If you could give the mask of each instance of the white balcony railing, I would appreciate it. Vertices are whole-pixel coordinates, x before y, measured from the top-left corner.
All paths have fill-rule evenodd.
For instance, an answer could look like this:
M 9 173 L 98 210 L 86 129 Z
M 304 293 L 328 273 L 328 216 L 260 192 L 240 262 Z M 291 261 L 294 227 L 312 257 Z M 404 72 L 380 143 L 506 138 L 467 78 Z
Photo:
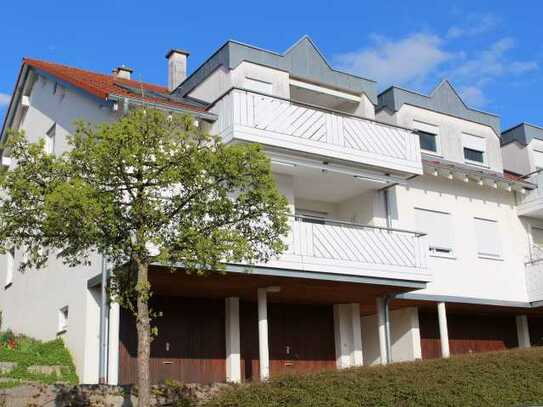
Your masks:
M 518 214 L 522 216 L 528 216 L 536 218 L 543 218 L 543 170 L 540 169 L 523 177 L 524 180 L 536 185 L 536 188 L 528 191 L 524 196 L 521 196 L 521 200 L 517 209 Z
M 236 88 L 233 88 L 212 104 L 209 111 L 218 115 L 218 119 L 213 126 L 212 132 L 223 137 L 224 141 L 239 140 L 259 143 L 301 152 L 319 155 L 414 174 L 422 174 L 422 167 L 419 140 L 417 135 L 406 129 L 381 123 L 345 113 Z
M 431 275 L 427 268 L 427 259 L 428 251 L 425 235 L 415 232 L 362 225 L 333 220 L 326 220 L 304 216 L 297 216 L 291 219 L 291 231 L 288 237 L 288 251 L 277 260 L 267 264 L 268 266 L 318 272 L 429 282 Z
M 525 277 L 528 301 L 532 302 L 539 301 L 543 301 L 543 248 L 537 245 L 533 245 L 530 249 L 530 259 L 525 265 Z

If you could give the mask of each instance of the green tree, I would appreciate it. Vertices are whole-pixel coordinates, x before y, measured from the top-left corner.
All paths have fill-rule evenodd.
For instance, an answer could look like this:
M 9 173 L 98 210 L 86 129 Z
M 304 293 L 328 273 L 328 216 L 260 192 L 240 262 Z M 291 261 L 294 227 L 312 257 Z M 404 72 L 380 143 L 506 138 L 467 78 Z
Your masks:
M 203 275 L 223 271 L 225 262 L 265 262 L 284 250 L 283 236 L 287 233 L 287 201 L 278 190 L 271 172 L 270 162 L 258 145 L 223 145 L 220 140 L 207 134 L 187 115 L 168 115 L 158 110 L 140 109 L 131 112 L 116 122 L 95 127 L 83 122 L 77 124 L 75 133 L 68 138 L 69 150 L 59 156 L 45 153 L 43 142 L 28 143 L 22 133 L 11 132 L 4 147 L 18 164 L 2 174 L 0 205 L 0 243 L 4 250 L 14 246 L 26 251 L 28 260 L 20 265 L 21 269 L 44 267 L 50 253 L 54 253 L 70 266 L 89 263 L 97 253 L 103 254 L 114 267 L 111 296 L 135 314 L 138 340 L 138 384 L 140 405 L 148 407 L 150 398 L 149 358 L 152 336 L 151 321 L 155 311 L 149 309 L 149 300 L 152 293 L 148 270 L 152 263 L 160 263 L 176 270 Z

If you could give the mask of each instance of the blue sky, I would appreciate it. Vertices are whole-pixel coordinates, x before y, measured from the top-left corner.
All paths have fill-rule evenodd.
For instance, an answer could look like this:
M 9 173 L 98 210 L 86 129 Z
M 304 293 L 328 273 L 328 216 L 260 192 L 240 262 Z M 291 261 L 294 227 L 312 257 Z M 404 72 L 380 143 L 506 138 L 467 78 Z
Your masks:
M 522 3 L 509 1 L 385 1 L 276 1 L 270 2 L 240 1 L 141 1 L 134 0 L 54 1 L 6 1 L 0 3 L 0 15 L 3 21 L 0 28 L 0 117 L 4 115 L 22 58 L 27 56 L 63 63 L 101 72 L 110 72 L 114 66 L 125 64 L 135 68 L 135 79 L 166 84 L 166 62 L 164 55 L 169 48 L 182 48 L 190 51 L 189 70 L 193 70 L 227 39 L 234 39 L 261 47 L 282 52 L 305 33 L 311 37 L 333 66 L 377 80 L 381 90 L 393 84 L 428 93 L 441 78 L 448 78 L 459 91 L 469 105 L 502 116 L 502 129 L 522 121 L 543 125 L 541 97 L 543 93 L 543 28 L 541 21 L 543 4 L 536 0 L 526 0 Z

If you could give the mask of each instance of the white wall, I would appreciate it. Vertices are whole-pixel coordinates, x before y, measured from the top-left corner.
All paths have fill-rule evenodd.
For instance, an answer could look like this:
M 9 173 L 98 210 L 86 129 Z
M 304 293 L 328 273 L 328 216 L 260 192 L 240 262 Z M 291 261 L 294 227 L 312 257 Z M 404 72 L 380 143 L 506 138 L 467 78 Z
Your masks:
M 409 128 L 417 128 L 413 121 L 419 121 L 439 128 L 438 142 L 441 146 L 441 156 L 445 159 L 461 163 L 465 162 L 463 154 L 462 133 L 466 133 L 485 138 L 486 142 L 486 158 L 489 169 L 499 172 L 503 171 L 502 159 L 500 145 L 500 139 L 493 129 L 487 126 L 462 119 L 413 106 L 405 104 L 395 114 L 392 119 L 389 112 L 384 109 L 377 113 L 377 119 Z
M 68 330 L 62 337 L 73 356 L 79 377 L 82 382 L 91 383 L 97 381 L 98 371 L 97 367 L 98 306 L 96 300 L 87 289 L 87 280 L 100 272 L 99 262 L 93 260 L 93 265 L 68 268 L 53 256 L 42 270 L 31 270 L 25 273 L 15 271 L 12 284 L 8 289 L 3 288 L 6 278 L 6 267 L 0 267 L 0 281 L 2 285 L 0 295 L 0 307 L 2 311 L 3 323 L 2 329 L 10 329 L 43 340 L 50 340 L 57 337 L 59 309 L 65 306 L 69 307 Z M 44 135 L 56 121 L 56 141 L 55 152 L 60 153 L 67 150 L 66 135 L 74 131 L 74 120 L 82 118 L 93 123 L 113 120 L 115 117 L 109 108 L 101 108 L 96 101 L 75 91 L 58 86 L 54 95 L 54 82 L 40 78 L 34 85 L 30 98 L 30 106 L 21 127 L 30 141 L 34 142 Z M 21 261 L 22 251 L 17 251 L 16 256 L 16 265 Z M 0 264 L 5 265 L 7 260 L 2 256 Z
M 523 175 L 530 173 L 532 170 L 532 163 L 531 156 L 529 152 L 529 149 L 516 142 L 512 142 L 502 147 L 503 165 L 505 170 L 507 170 Z
M 390 312 L 390 329 L 392 356 L 392 362 L 413 361 L 411 360 L 421 359 L 421 349 L 420 334 L 418 316 L 418 311 L 416 307 L 409 307 Z M 362 325 L 362 340 L 364 360 L 364 365 L 373 365 L 381 363 L 377 324 L 377 316 L 375 315 L 361 317 Z
M 410 187 L 398 186 L 394 188 L 397 204 L 398 217 L 392 221 L 394 227 L 416 230 L 415 215 L 415 207 L 451 213 L 452 219 L 452 227 L 454 258 L 429 257 L 429 267 L 433 274 L 433 280 L 425 290 L 416 291 L 419 293 L 516 301 L 527 301 L 524 273 L 524 261 L 529 247 L 527 229 L 516 215 L 514 194 L 485 186 L 437 177 L 425 175 L 412 180 Z M 479 258 L 477 253 L 478 247 L 474 227 L 474 217 L 496 220 L 498 224 L 501 247 L 501 260 L 493 259 Z

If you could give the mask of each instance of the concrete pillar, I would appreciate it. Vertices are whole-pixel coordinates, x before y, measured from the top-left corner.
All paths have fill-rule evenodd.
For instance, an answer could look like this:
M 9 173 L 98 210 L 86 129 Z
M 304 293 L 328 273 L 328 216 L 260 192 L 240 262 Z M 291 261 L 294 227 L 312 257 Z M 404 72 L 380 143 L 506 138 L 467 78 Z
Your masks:
M 351 352 L 351 361 L 353 366 L 363 366 L 363 353 L 362 344 L 361 325 L 360 308 L 360 304 L 356 303 L 353 303 L 349 305 L 351 309 L 352 331 L 353 344 Z
M 448 331 L 446 310 L 446 306 L 444 302 L 439 302 L 437 307 L 438 309 L 438 316 L 440 336 L 441 349 L 441 353 L 443 358 L 447 358 L 450 356 Z
M 260 288 L 257 290 L 258 306 L 258 328 L 259 346 L 260 378 L 262 382 L 269 378 L 269 355 L 268 332 L 267 303 L 267 288 Z
M 226 372 L 226 382 L 241 383 L 241 369 L 240 346 L 240 332 L 239 309 L 239 297 L 230 297 L 225 299 L 225 326 Z
M 527 348 L 531 347 L 529 328 L 527 315 L 517 315 L 516 318 L 517 333 L 518 341 L 518 346 L 521 348 Z
M 360 305 L 354 304 L 335 304 L 333 308 L 334 318 L 335 349 L 336 351 L 336 364 L 338 369 L 347 368 L 355 366 L 362 366 L 363 360 L 360 314 Z
M 376 299 L 377 311 L 377 324 L 379 344 L 380 362 L 384 365 L 388 363 L 387 344 L 387 332 L 385 312 L 385 300 L 383 297 L 379 297 Z
M 108 323 L 108 358 L 107 379 L 107 383 L 111 385 L 118 385 L 119 361 L 119 340 L 120 318 L 120 304 L 113 302 L 110 305 Z

